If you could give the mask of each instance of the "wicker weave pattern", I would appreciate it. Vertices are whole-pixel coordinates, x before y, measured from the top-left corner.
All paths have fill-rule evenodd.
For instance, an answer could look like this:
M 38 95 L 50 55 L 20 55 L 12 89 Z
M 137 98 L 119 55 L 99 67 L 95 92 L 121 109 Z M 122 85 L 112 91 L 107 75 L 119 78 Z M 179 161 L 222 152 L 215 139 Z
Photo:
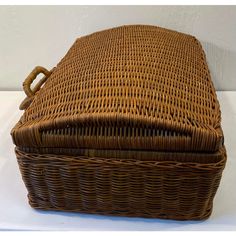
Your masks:
M 205 55 L 198 40 L 192 36 L 153 26 L 134 25 L 136 26 L 125 26 L 99 32 L 78 39 L 58 65 L 50 71 L 38 66 L 29 75 L 23 84 L 27 97 L 19 107 L 26 111 L 11 132 L 16 147 L 16 155 L 22 176 L 28 191 L 29 203 L 33 208 L 129 216 L 156 217 L 160 218 L 184 220 L 192 219 L 197 220 L 207 218 L 211 214 L 214 196 L 217 190 L 226 161 L 226 153 L 223 143 L 223 134 L 220 123 L 221 119 L 220 108 L 207 66 Z M 32 90 L 31 84 L 40 72 L 45 75 Z
M 200 44 L 194 37 L 154 26 L 139 26 L 126 26 L 100 32 L 78 39 L 53 72 L 50 77 L 24 114 L 13 133 L 13 137 L 17 146 L 101 148 L 122 149 L 141 149 L 191 151 L 217 151 L 221 145 L 222 133 L 220 126 L 220 115 L 219 106 L 205 60 L 205 56 Z
M 42 209 L 62 210 L 115 215 L 166 218 L 182 220 L 193 219 L 205 219 L 210 215 L 212 208 L 212 202 L 220 181 L 226 158 L 224 147 L 218 153 L 212 154 L 211 163 L 195 163 L 190 161 L 200 154 L 187 153 L 183 154 L 161 153 L 155 155 L 155 159 L 159 159 L 159 161 L 149 161 L 133 160 L 120 154 L 119 158 L 112 157 L 112 155 L 117 155 L 117 152 L 110 152 L 111 157 L 106 156 L 106 158 L 99 157 L 75 156 L 48 154 L 41 154 L 24 152 L 17 149 L 16 152 L 18 161 L 24 181 L 29 192 L 29 200 L 32 207 Z M 178 156 L 182 158 L 182 162 L 178 161 Z M 165 161 L 167 155 L 170 159 Z M 186 162 L 183 162 L 183 157 L 185 157 Z

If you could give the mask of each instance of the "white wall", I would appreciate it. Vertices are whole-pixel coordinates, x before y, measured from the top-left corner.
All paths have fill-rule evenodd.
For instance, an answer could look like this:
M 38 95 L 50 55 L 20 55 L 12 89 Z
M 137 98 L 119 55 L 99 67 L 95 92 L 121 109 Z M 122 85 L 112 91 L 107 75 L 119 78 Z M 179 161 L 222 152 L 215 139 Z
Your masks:
M 77 37 L 99 30 L 125 24 L 148 24 L 157 25 L 168 28 L 195 35 L 201 42 L 206 52 L 209 65 L 216 89 L 221 90 L 236 90 L 236 6 L 0 6 L 0 90 L 18 90 L 22 89 L 22 83 L 24 79 L 36 65 L 41 65 L 49 69 L 53 67 L 61 59 Z

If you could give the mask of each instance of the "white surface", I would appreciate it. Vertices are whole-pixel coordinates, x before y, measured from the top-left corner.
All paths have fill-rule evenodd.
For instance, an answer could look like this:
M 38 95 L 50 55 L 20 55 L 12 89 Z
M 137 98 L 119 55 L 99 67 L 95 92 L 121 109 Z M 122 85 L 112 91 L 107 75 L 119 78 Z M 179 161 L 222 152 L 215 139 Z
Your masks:
M 0 90 L 22 90 L 22 82 L 36 65 L 40 65 L 50 69 L 57 64 L 65 54 L 77 37 L 100 30 L 126 24 L 146 24 L 157 25 L 179 31 L 195 35 L 201 42 L 206 52 L 208 63 L 213 76 L 213 80 L 217 90 L 236 90 L 236 82 L 235 78 L 236 70 L 236 6 L 0 6 Z
M 191 221 L 185 222 L 166 220 L 119 217 L 110 217 L 94 215 L 74 213 L 66 213 L 37 211 L 31 208 L 27 203 L 26 190 L 20 175 L 14 152 L 14 147 L 9 133 L 14 124 L 19 120 L 21 112 L 17 109 L 24 96 L 23 92 L 0 92 L 0 141 L 0 213 L 0 229 L 43 230 L 236 230 L 236 190 L 235 186 L 236 174 L 236 160 L 235 156 L 236 152 L 236 92 L 218 92 L 218 97 L 221 104 L 224 134 L 228 157 L 226 168 L 224 171 L 222 180 L 214 201 L 214 206 L 212 215 L 208 220 L 197 222 Z

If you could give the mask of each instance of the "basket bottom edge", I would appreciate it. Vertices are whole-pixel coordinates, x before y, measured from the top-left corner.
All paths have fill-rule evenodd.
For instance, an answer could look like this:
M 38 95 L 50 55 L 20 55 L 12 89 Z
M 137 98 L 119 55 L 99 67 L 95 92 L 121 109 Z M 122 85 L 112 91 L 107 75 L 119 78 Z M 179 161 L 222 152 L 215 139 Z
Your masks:
M 63 208 L 52 206 L 43 206 L 36 203 L 31 200 L 29 196 L 28 195 L 29 200 L 29 204 L 34 210 L 41 211 L 49 212 L 49 211 L 57 213 L 62 212 L 75 213 L 82 214 L 97 215 L 104 216 L 121 217 L 125 217 L 138 218 L 167 220 L 186 221 L 203 221 L 208 219 L 212 213 L 212 209 L 213 209 L 212 205 L 203 213 L 205 214 L 201 214 L 194 216 L 184 215 L 178 214 L 174 214 L 155 212 L 149 213 L 140 211 L 133 212 L 135 211 L 126 210 L 120 211 L 122 210 L 114 210 L 116 209 L 111 210 L 103 209 L 105 210 L 97 209 L 91 209 L 75 208 L 71 209 Z

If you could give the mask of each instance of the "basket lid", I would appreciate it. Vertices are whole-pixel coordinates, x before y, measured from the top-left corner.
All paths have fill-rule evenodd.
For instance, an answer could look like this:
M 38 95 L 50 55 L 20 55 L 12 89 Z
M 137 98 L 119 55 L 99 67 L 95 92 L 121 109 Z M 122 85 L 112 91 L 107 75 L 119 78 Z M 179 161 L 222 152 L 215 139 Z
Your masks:
M 154 26 L 134 25 L 132 26 L 124 26 L 102 31 L 77 39 L 68 52 L 48 77 L 42 88 L 35 95 L 30 97 L 30 104 L 17 124 L 12 131 L 13 140 L 17 146 L 28 147 L 58 147 L 81 148 L 114 149 L 134 149 L 180 151 L 213 151 L 218 150 L 221 144 L 223 135 L 220 125 L 221 118 L 219 105 L 210 76 L 203 50 L 196 37 Z

